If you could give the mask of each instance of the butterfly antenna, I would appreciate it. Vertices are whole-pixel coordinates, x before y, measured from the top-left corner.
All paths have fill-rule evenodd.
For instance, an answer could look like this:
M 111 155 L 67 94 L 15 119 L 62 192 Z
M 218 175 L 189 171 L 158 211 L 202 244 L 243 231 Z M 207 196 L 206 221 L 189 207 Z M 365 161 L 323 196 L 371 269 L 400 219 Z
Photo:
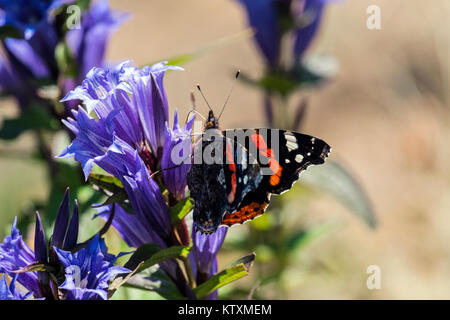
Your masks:
M 225 109 L 230 98 L 235 85 L 239 76 L 240 72 L 240 70 L 238 70 L 236 74 L 235 79 L 233 83 L 229 93 L 224 104 L 220 113 L 218 119 L 219 120 L 222 114 Z
M 193 113 L 199 115 L 205 122 L 206 120 L 206 119 L 201 113 L 196 110 L 196 102 L 195 98 L 194 93 L 195 92 L 191 91 L 190 96 L 192 105 L 192 109 L 189 112 L 186 117 L 185 123 L 187 123 L 188 120 L 190 115 Z
M 197 84 L 197 88 L 201 94 L 204 100 L 211 111 L 213 111 L 207 100 L 202 91 L 199 84 Z

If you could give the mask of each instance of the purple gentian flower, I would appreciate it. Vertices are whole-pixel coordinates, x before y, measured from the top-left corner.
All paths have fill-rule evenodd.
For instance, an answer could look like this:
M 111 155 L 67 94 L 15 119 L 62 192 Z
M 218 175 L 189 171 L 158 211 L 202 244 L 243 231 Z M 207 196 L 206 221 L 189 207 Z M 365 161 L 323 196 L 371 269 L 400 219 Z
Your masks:
M 112 225 L 118 230 L 122 238 L 132 247 L 139 247 L 147 243 L 154 243 L 163 248 L 178 244 L 171 224 L 168 206 L 157 183 L 151 175 L 163 166 L 162 161 L 167 131 L 166 124 L 169 117 L 168 102 L 163 83 L 164 74 L 168 70 L 182 70 L 181 68 L 168 65 L 164 62 L 140 69 L 133 66 L 127 61 L 110 70 L 95 68 L 90 71 L 82 85 L 69 92 L 63 100 L 80 99 L 89 111 L 80 108 L 72 113 L 74 117 L 67 120 L 65 124 L 76 136 L 72 143 L 61 153 L 60 157 L 73 157 L 82 164 L 86 179 L 93 165 L 96 164 L 121 181 L 129 198 L 134 214 L 127 213 L 120 205 L 115 205 Z M 176 176 L 164 176 L 164 183 L 173 187 L 168 192 L 174 192 L 172 198 L 177 198 L 186 187 L 186 182 Z M 179 268 L 174 261 L 167 261 L 160 265 L 176 283 L 180 275 Z M 193 123 L 189 122 L 183 129 L 177 125 L 170 133 L 176 132 L 180 138 L 176 143 L 181 143 L 185 140 L 191 141 L 190 135 L 184 136 L 180 134 L 190 130 Z M 99 209 L 99 215 L 106 220 L 110 216 L 112 206 Z M 87 112 L 95 113 L 95 120 Z M 177 285 L 182 289 L 182 285 L 178 281 Z
M 34 253 L 23 240 L 17 227 L 17 217 L 13 223 L 11 233 L 11 235 L 5 237 L 3 243 L 0 244 L 0 273 L 6 273 L 13 276 L 12 271 L 18 270 L 36 262 Z M 38 273 L 33 271 L 34 272 L 21 273 L 17 274 L 17 281 L 30 292 L 32 292 L 35 297 L 42 297 L 38 279 Z
M 135 171 L 128 170 L 128 172 L 119 176 L 126 191 L 131 204 L 136 214 L 140 215 L 141 221 L 149 226 L 162 239 L 168 242 L 172 232 L 171 224 L 167 205 L 157 184 L 150 176 L 149 172 L 143 162 L 136 152 L 136 167 Z
M 88 248 L 77 249 L 78 225 L 78 207 L 76 202 L 70 218 L 69 190 L 67 190 L 59 208 L 55 223 L 53 234 L 48 246 L 39 214 L 36 212 L 36 221 L 34 245 L 34 252 L 26 245 L 16 227 L 17 219 L 13 223 L 11 235 L 6 237 L 0 245 L 0 272 L 17 277 L 17 282 L 26 288 L 36 298 L 54 299 L 55 284 L 51 281 L 49 271 L 35 271 L 19 273 L 14 272 L 35 263 L 51 266 L 56 274 L 54 278 L 59 279 L 65 279 L 64 283 L 58 283 L 60 289 L 64 289 L 66 299 L 98 299 L 107 297 L 107 283 L 111 277 L 119 273 L 129 272 L 129 270 L 118 267 L 113 267 L 116 257 L 107 253 L 105 242 L 97 236 L 89 242 Z M 74 268 L 80 267 L 82 277 L 80 282 L 74 283 L 73 275 L 68 274 L 67 261 L 72 261 Z M 65 275 L 58 272 L 64 267 L 66 271 Z M 85 278 L 86 274 L 90 277 Z
M 206 281 L 217 272 L 217 255 L 225 239 L 228 229 L 226 226 L 220 226 L 214 234 L 204 234 L 195 231 L 195 225 L 192 229 L 193 249 L 190 254 L 190 260 L 194 270 L 194 274 L 198 285 Z M 217 291 L 215 291 L 208 296 L 208 299 L 217 299 Z
M 6 277 L 4 275 L 0 281 L 0 300 L 24 300 L 28 298 L 28 297 L 33 293 L 29 292 L 23 295 L 16 289 L 15 283 L 17 279 L 17 275 L 15 275 L 12 279 L 9 286 L 8 285 L 6 281 Z
M 63 291 L 65 300 L 97 300 L 101 299 L 105 300 L 108 298 L 107 293 L 110 279 L 119 274 L 132 272 L 123 267 L 113 265 L 117 258 L 116 256 L 107 253 L 107 248 L 103 240 L 97 234 L 89 243 L 88 247 L 80 249 L 74 253 L 56 248 L 54 248 L 58 256 L 59 260 L 65 268 L 65 282 L 58 287 Z
M 94 111 L 99 121 L 96 121 L 80 108 L 78 112 L 74 112 L 74 119 L 69 118 L 64 124 L 77 136 L 73 143 L 59 156 L 64 157 L 74 156 L 76 160 L 81 161 L 86 177 L 94 163 L 114 175 L 105 158 L 109 159 L 113 152 L 126 154 L 132 164 L 134 162 L 128 151 L 132 149 L 137 151 L 147 167 L 152 172 L 157 171 L 157 164 L 161 160 L 166 131 L 165 124 L 168 119 L 168 104 L 162 81 L 165 71 L 182 69 L 162 63 L 141 69 L 130 66 L 126 61 L 113 70 L 94 68 L 88 74 L 82 85 L 69 92 L 62 101 L 78 99 L 84 103 L 89 112 Z M 112 167 L 119 167 L 114 163 Z
M 161 162 L 161 167 L 163 170 L 163 178 L 166 187 L 176 200 L 184 199 L 187 182 L 187 175 L 190 168 L 191 160 L 190 160 L 192 145 L 192 141 L 191 137 L 192 127 L 194 120 L 193 116 L 182 129 L 179 125 L 177 111 L 175 110 L 173 129 L 170 129 L 168 125 L 166 125 L 166 132 L 165 141 L 163 149 L 163 154 Z M 173 154 L 175 150 L 176 154 Z
M 322 14 L 325 4 L 331 0 L 239 0 L 244 6 L 247 13 L 250 26 L 256 31 L 255 40 L 267 62 L 271 68 L 275 68 L 279 65 L 281 40 L 284 33 L 293 30 L 294 32 L 294 42 L 293 55 L 296 60 L 302 57 L 304 53 L 309 46 L 317 31 L 322 18 Z
M 149 215 L 153 214 L 149 211 L 140 210 L 132 214 L 128 213 L 119 205 L 115 205 L 114 212 L 114 218 L 111 225 L 117 230 L 122 239 L 126 242 L 128 246 L 138 248 L 145 244 L 152 243 L 156 244 L 162 248 L 166 248 L 171 245 L 170 239 L 164 239 L 157 233 L 158 227 L 150 223 Z M 177 264 L 171 259 L 160 264 L 161 267 L 176 283 L 178 278 Z M 97 208 L 98 212 L 95 217 L 99 216 L 106 220 L 109 218 L 112 213 L 112 205 L 110 205 Z M 159 218 L 164 218 L 159 214 L 164 213 L 168 219 L 167 207 L 161 211 L 163 212 L 158 212 Z M 166 232 L 172 229 L 167 229 Z M 140 198 L 143 195 L 139 195 Z
M 124 182 L 131 190 L 134 184 L 128 179 L 146 180 L 139 177 L 130 178 L 133 174 L 142 175 L 145 167 L 148 175 L 157 171 L 159 167 L 168 164 L 167 154 L 170 150 L 166 149 L 165 163 L 161 164 L 165 142 L 170 134 L 177 144 L 192 140 L 188 133 L 192 126 L 192 120 L 188 122 L 184 128 L 180 128 L 178 124 L 174 125 L 174 130 L 167 130 L 166 123 L 168 119 L 168 105 L 167 98 L 163 85 L 163 77 L 166 70 L 181 70 L 181 68 L 168 65 L 164 62 L 140 69 L 136 68 L 125 62 L 112 70 L 108 70 L 96 68 L 92 69 L 81 85 L 67 94 L 63 101 L 78 99 L 83 101 L 89 112 L 95 112 L 97 120 L 91 117 L 82 107 L 72 113 L 74 117 L 63 122 L 76 136 L 73 142 L 61 153 L 60 157 L 73 157 L 82 164 L 86 179 L 94 163 L 98 165 L 111 174 L 121 179 L 126 176 L 128 180 Z M 173 192 L 175 198 L 179 198 L 186 185 L 185 180 L 180 178 L 178 173 L 171 176 L 165 176 L 165 184 L 172 187 L 168 190 Z M 145 207 L 148 204 L 139 204 L 135 202 L 136 206 Z M 184 165 L 180 170 L 189 170 Z M 136 212 L 141 210 L 137 207 Z M 155 188 L 151 188 L 153 193 Z

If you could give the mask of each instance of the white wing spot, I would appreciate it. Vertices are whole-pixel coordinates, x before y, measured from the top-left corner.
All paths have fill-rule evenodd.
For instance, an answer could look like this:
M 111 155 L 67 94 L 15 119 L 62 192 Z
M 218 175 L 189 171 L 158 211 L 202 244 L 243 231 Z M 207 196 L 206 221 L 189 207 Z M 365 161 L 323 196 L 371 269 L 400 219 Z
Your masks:
M 289 165 L 290 161 L 289 159 L 285 159 L 285 163 L 288 163 Z
M 225 178 L 224 171 L 222 168 L 219 173 L 219 175 L 217 179 L 218 181 L 221 185 L 225 185 Z
M 296 142 L 288 141 L 287 141 L 286 145 L 287 147 L 289 152 L 298 149 L 298 144 Z
M 245 183 L 243 184 L 247 184 L 248 180 L 248 176 L 244 176 L 243 182 Z
M 307 155 L 308 157 L 311 156 L 311 152 L 308 152 Z
M 295 158 L 295 160 L 297 163 L 301 163 L 304 157 L 302 156 L 304 155 L 298 154 L 297 154 Z

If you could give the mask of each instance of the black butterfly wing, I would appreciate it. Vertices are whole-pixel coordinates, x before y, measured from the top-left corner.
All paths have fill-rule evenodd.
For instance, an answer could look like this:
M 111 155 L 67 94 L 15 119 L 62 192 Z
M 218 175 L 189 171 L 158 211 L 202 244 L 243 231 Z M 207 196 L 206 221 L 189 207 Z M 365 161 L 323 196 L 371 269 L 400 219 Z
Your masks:
M 245 196 L 251 191 L 255 191 L 263 178 L 260 174 L 260 165 L 254 160 L 249 160 L 249 155 L 247 149 L 236 141 L 224 138 L 224 179 L 224 187 L 226 187 L 228 204 L 225 212 L 232 212 L 237 210 Z
M 292 131 L 275 129 L 256 129 L 240 130 L 236 135 L 236 129 L 232 130 L 227 130 L 223 132 L 224 136 L 235 141 L 241 137 L 241 144 L 243 144 L 249 155 L 255 157 L 260 167 L 260 172 L 261 180 L 255 190 L 246 194 L 240 206 L 235 212 L 229 211 L 224 216 L 222 223 L 229 226 L 236 223 L 242 223 L 262 214 L 268 206 L 271 193 L 280 194 L 290 189 L 294 183 L 298 180 L 299 174 L 309 166 L 323 164 L 331 149 L 329 145 L 321 139 L 311 136 Z
M 263 178 L 259 173 L 259 164 L 255 161 L 250 163 L 243 160 L 248 158 L 248 154 L 244 147 L 238 144 L 234 141 L 225 138 L 221 135 L 217 135 L 213 137 L 203 137 L 194 145 L 194 152 L 193 163 L 187 177 L 187 180 L 191 196 L 194 201 L 194 220 L 199 230 L 204 233 L 209 233 L 214 232 L 217 227 L 222 221 L 225 212 L 233 212 L 237 210 L 246 194 L 256 189 Z M 195 162 L 196 153 L 201 155 L 201 161 Z

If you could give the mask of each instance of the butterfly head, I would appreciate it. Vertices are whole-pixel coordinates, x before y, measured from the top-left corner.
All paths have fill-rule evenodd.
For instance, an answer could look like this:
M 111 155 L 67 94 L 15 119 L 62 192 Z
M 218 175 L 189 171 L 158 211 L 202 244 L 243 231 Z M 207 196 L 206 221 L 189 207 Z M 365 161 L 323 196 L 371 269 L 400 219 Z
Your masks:
M 218 119 L 215 116 L 212 110 L 210 110 L 208 114 L 208 117 L 205 123 L 204 130 L 205 128 L 205 131 L 209 129 L 217 129 L 219 125 L 218 123 Z
M 215 192 L 209 194 L 204 192 L 200 195 L 201 201 L 196 202 L 193 213 L 193 219 L 195 222 L 195 229 L 203 234 L 210 234 L 215 232 L 220 225 L 222 221 L 223 217 L 223 206 L 220 194 Z M 211 188 L 216 189 L 217 187 L 216 185 Z M 210 185 L 208 182 L 206 185 Z M 213 185 L 212 183 L 210 187 Z
M 206 212 L 196 219 L 197 220 L 195 224 L 196 231 L 198 231 L 202 233 L 203 234 L 211 234 L 215 232 L 219 226 L 221 221 L 222 220 L 215 219 L 211 213 L 212 212 Z

